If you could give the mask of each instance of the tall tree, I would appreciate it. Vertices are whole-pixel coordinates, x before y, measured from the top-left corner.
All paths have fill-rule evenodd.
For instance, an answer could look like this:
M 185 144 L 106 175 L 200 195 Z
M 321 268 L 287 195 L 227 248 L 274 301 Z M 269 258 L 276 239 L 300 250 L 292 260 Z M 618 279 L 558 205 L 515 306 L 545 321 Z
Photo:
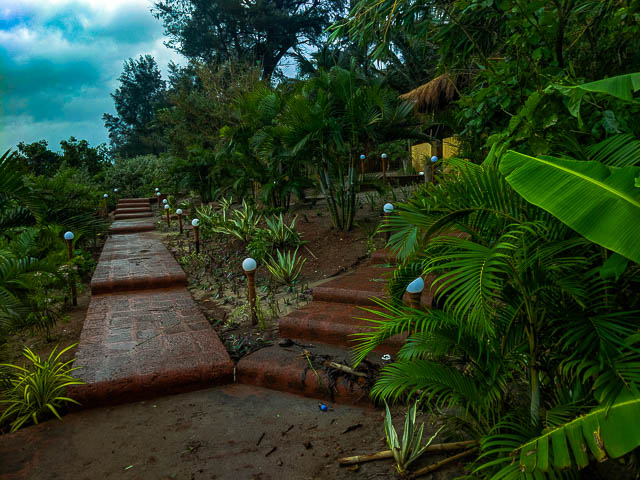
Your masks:
M 90 147 L 86 140 L 78 140 L 72 136 L 68 140 L 64 140 L 59 143 L 63 152 L 62 156 L 63 164 L 69 167 L 78 168 L 86 168 L 89 174 L 93 176 L 102 171 L 105 166 L 109 163 L 106 145 L 102 143 L 96 147 Z
M 293 52 L 303 52 L 305 47 L 318 45 L 324 38 L 323 31 L 345 8 L 345 0 L 265 0 L 261 1 L 227 0 L 160 0 L 155 3 L 154 15 L 162 20 L 169 39 L 168 45 L 191 59 L 220 63 L 232 59 L 261 65 L 264 79 L 269 79 L 284 56 Z
M 151 55 L 144 55 L 135 60 L 131 58 L 125 61 L 123 71 L 119 78 L 120 86 L 111 96 L 114 100 L 117 116 L 106 113 L 102 117 L 109 132 L 110 142 L 116 154 L 127 157 L 143 154 L 157 154 L 165 151 L 165 146 L 155 120 L 155 111 L 164 104 L 166 96 L 166 83 L 162 78 L 157 63 Z
M 57 153 L 49 150 L 47 141 L 43 139 L 39 141 L 28 144 L 21 142 L 17 145 L 18 150 L 17 154 L 19 159 L 22 161 L 29 171 L 38 176 L 43 175 L 52 176 L 58 169 L 62 161 L 61 156 Z

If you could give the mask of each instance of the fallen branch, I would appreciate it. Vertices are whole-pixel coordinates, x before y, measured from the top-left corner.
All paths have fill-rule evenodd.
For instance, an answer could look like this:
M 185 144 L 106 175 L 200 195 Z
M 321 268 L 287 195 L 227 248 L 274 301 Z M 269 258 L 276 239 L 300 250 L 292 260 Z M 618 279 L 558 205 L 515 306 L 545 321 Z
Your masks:
M 393 454 L 391 450 L 387 450 L 368 455 L 359 455 L 357 456 L 345 457 L 338 459 L 338 463 L 342 465 L 348 465 L 378 460 L 380 459 L 393 458 Z M 454 442 L 448 443 L 434 444 L 429 446 L 426 450 L 426 452 L 452 451 L 463 450 L 478 443 L 473 440 L 468 441 Z
M 303 246 L 312 257 L 317 260 L 318 259 L 308 247 L 304 244 L 303 245 Z
M 415 471 L 409 477 L 409 479 L 414 479 L 419 477 L 430 473 L 448 464 L 456 461 L 475 453 L 476 448 L 472 448 L 470 449 L 458 454 Z
M 326 361 L 322 364 L 325 366 L 339 370 L 356 376 L 363 377 L 367 377 L 368 375 L 362 372 L 359 372 L 345 365 L 339 364 L 335 362 L 330 361 Z

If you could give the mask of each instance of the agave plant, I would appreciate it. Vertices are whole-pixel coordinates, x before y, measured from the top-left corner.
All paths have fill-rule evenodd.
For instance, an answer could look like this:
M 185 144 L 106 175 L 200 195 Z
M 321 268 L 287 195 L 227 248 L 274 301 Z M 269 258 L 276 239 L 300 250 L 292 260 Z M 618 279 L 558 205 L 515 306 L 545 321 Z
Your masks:
M 8 421 L 12 432 L 17 430 L 29 422 L 38 423 L 53 415 L 61 420 L 60 410 L 65 403 L 79 403 L 65 395 L 67 387 L 85 383 L 71 376 L 71 372 L 77 369 L 71 367 L 74 359 L 64 362 L 60 358 L 76 344 L 73 344 L 56 353 L 57 347 L 53 349 L 48 358 L 44 361 L 26 346 L 23 353 L 30 364 L 25 367 L 9 364 L 0 365 L 8 375 L 10 386 L 3 394 L 3 398 L 0 402 L 7 406 L 0 417 L 0 423 Z
M 306 259 L 297 256 L 298 251 L 283 253 L 279 250 L 277 250 L 277 258 L 270 256 L 267 257 L 266 262 L 266 266 L 270 272 L 278 282 L 293 287 L 299 276 Z
M 282 213 L 278 217 L 272 218 L 265 217 L 265 221 L 267 226 L 265 230 L 265 235 L 272 245 L 278 248 L 291 247 L 296 248 L 301 245 L 301 241 L 300 234 L 295 229 L 297 217 L 294 217 L 289 225 L 285 222 Z
M 424 429 L 424 423 L 416 430 L 416 424 L 417 402 L 410 406 L 406 414 L 404 428 L 401 443 L 392 421 L 391 413 L 388 406 L 385 401 L 386 412 L 385 423 L 385 433 L 387 443 L 393 454 L 396 464 L 397 471 L 401 474 L 405 474 L 410 464 L 416 460 L 422 455 L 444 427 L 440 427 L 429 439 L 426 444 L 422 445 L 422 440 Z

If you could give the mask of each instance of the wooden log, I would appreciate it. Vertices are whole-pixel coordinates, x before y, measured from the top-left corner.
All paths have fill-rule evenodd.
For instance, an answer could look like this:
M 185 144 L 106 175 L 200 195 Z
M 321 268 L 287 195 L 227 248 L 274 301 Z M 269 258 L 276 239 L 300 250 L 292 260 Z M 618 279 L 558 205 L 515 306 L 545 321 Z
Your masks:
M 348 465 L 378 460 L 380 459 L 393 458 L 393 454 L 391 450 L 387 450 L 368 455 L 362 455 L 339 458 L 338 463 L 342 465 Z M 473 440 L 468 441 L 445 443 L 430 445 L 425 452 L 456 451 L 465 449 L 478 443 Z
M 421 469 L 417 470 L 409 475 L 409 479 L 414 479 L 428 474 L 450 463 L 452 463 L 468 456 L 476 452 L 476 448 L 472 448 L 470 449 L 448 458 L 430 465 Z
M 328 367 L 336 369 L 344 372 L 350 374 L 361 377 L 367 377 L 368 375 L 362 372 L 359 372 L 345 365 L 339 364 L 335 362 L 327 361 L 326 360 L 323 364 Z

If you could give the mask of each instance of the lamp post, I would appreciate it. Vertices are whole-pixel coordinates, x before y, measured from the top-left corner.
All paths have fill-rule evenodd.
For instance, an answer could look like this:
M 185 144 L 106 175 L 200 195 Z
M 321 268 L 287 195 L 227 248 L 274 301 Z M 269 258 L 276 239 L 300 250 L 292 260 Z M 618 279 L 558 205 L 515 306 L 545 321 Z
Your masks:
M 384 223 L 388 228 L 389 223 L 389 219 L 391 215 L 394 210 L 394 207 L 392 203 L 386 203 L 383 208 L 384 214 Z M 385 240 L 387 244 L 389 241 L 390 236 L 390 232 L 388 229 L 385 234 Z
M 182 234 L 183 232 L 182 217 L 182 213 L 183 213 L 181 209 L 177 209 L 176 211 L 177 217 L 178 215 L 179 229 L 179 233 Z
M 409 301 L 411 308 L 420 309 L 421 305 L 421 298 L 422 292 L 425 286 L 424 281 L 421 277 L 418 277 L 409 284 L 406 289 L 408 293 L 409 297 Z
M 366 158 L 367 157 L 363 154 L 360 155 L 361 169 L 361 173 L 362 177 L 364 177 L 365 171 L 364 162 Z
M 161 192 L 157 191 L 157 189 L 156 188 L 157 204 L 158 208 L 160 208 L 161 200 Z
M 386 165 L 387 155 L 386 153 L 382 153 L 381 158 L 382 170 L 383 178 L 383 182 L 386 183 Z
M 195 241 L 196 253 L 199 253 L 200 249 L 199 232 L 199 219 L 195 218 L 196 219 L 193 219 L 191 223 L 194 231 L 194 239 Z
M 118 193 L 119 189 L 118 188 L 114 188 L 113 190 L 114 194 L 114 198 L 117 205 L 118 199 Z
M 170 206 L 167 204 L 166 203 L 164 207 L 166 214 L 167 225 L 170 229 Z
M 430 162 L 431 160 L 431 180 L 434 184 L 435 182 L 435 166 L 438 161 L 438 157 L 436 156 L 432 156 Z
M 104 217 L 107 217 L 108 215 L 108 203 L 107 205 L 108 194 L 105 193 L 103 196 L 103 205 Z
M 70 267 L 69 278 L 71 286 L 72 300 L 72 304 L 77 307 L 77 294 L 76 285 L 73 276 L 73 267 L 70 261 Z M 68 255 L 69 260 L 71 261 L 73 257 L 73 249 L 72 242 L 74 238 L 73 232 L 68 231 L 63 235 L 67 245 Z
M 248 293 L 250 306 L 251 324 L 256 326 L 257 322 L 256 297 L 255 286 L 255 271 L 257 267 L 256 261 L 252 258 L 246 258 L 242 263 L 242 267 L 244 271 L 247 278 L 248 284 Z

